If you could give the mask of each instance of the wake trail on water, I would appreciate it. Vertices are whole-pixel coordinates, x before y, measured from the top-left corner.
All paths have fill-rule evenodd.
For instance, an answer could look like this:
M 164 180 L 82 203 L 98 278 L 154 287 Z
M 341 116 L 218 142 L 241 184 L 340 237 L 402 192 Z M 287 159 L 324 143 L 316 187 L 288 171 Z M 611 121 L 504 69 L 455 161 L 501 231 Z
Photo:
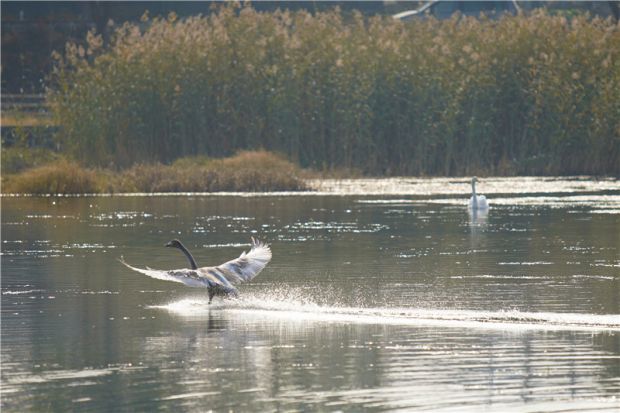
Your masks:
M 195 298 L 183 299 L 163 305 L 148 307 L 165 310 L 181 317 L 203 317 L 212 313 L 218 313 L 223 316 L 240 316 L 244 320 L 276 320 L 292 322 L 317 322 L 330 323 L 426 326 L 463 328 L 483 328 L 507 330 L 537 329 L 542 330 L 603 331 L 620 331 L 620 314 L 592 314 L 537 312 L 522 312 L 517 310 L 491 311 L 397 307 L 358 307 L 321 305 L 305 300 L 271 298 L 259 295 L 246 295 L 239 299 L 219 300 L 209 305 L 207 299 Z

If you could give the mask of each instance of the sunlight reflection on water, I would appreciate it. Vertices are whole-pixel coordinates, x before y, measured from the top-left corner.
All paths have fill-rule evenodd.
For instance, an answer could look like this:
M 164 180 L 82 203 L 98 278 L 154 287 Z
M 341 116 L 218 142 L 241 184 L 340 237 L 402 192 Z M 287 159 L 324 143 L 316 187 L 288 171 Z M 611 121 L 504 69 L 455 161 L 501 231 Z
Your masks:
M 620 315 L 602 315 L 567 313 L 538 313 L 514 311 L 500 311 L 496 312 L 434 309 L 345 307 L 323 306 L 305 302 L 275 299 L 264 296 L 252 296 L 231 300 L 226 300 L 209 305 L 207 300 L 185 299 L 164 305 L 158 305 L 149 307 L 166 310 L 183 317 L 206 317 L 212 312 L 219 312 L 239 314 L 246 318 L 286 320 L 292 322 L 328 322 L 365 324 L 426 326 L 493 329 L 513 331 L 533 329 L 551 330 L 598 331 L 620 331 Z
M 478 189 L 490 199 L 491 210 L 472 214 L 465 209 L 470 190 L 468 179 L 324 180 L 316 193 L 127 195 L 80 197 L 2 197 L 2 411 L 320 411 L 568 411 L 617 411 L 620 382 L 620 185 L 613 179 L 481 178 Z M 183 239 L 201 265 L 219 264 L 247 250 L 250 234 L 272 243 L 273 260 L 254 282 L 240 286 L 240 300 L 206 302 L 205 291 L 152 279 L 128 270 L 116 261 L 123 254 L 131 264 L 166 269 L 187 265 L 183 255 L 162 246 L 173 237 Z

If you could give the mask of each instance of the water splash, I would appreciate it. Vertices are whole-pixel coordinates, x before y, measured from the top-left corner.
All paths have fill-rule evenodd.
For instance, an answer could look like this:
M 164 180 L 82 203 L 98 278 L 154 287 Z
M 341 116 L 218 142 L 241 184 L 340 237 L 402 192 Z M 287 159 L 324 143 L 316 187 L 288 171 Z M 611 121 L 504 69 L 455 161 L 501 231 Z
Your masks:
M 295 322 L 313 322 L 336 323 L 427 326 L 462 328 L 483 328 L 507 330 L 540 329 L 547 330 L 620 331 L 620 314 L 608 314 L 602 315 L 590 314 L 537 312 L 523 312 L 515 310 L 493 311 L 411 308 L 326 306 L 298 298 L 281 299 L 254 294 L 245 296 L 241 299 L 217 301 L 209 305 L 207 299 L 184 299 L 164 305 L 149 307 L 166 310 L 181 317 L 203 317 L 217 311 L 224 316 L 242 316 L 246 319 L 268 319 Z

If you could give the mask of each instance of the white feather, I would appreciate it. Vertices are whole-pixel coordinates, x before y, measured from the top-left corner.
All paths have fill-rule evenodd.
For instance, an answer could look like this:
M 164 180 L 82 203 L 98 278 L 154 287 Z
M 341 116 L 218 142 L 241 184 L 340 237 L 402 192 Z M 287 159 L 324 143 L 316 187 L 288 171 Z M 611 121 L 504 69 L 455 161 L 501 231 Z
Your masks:
M 232 283 L 245 282 L 250 281 L 262 271 L 272 258 L 272 253 L 268 245 L 252 238 L 252 248 L 248 253 L 244 252 L 236 259 L 227 262 L 215 268 L 206 268 L 204 269 L 215 270 L 222 273 L 226 279 Z
M 472 196 L 469 201 L 469 208 L 472 209 L 488 209 L 489 206 L 486 197 L 483 195 L 476 195 L 476 197 Z
M 208 282 L 189 276 L 190 273 L 196 273 L 195 270 L 188 269 L 168 270 L 170 271 L 152 269 L 148 267 L 145 269 L 134 267 L 124 261 L 123 256 L 118 260 L 125 266 L 132 270 L 143 274 L 155 279 L 166 281 L 178 282 L 193 287 L 208 287 Z
M 206 288 L 218 286 L 228 290 L 236 290 L 232 283 L 248 282 L 255 277 L 262 271 L 272 258 L 270 247 L 266 244 L 252 238 L 252 247 L 248 253 L 244 252 L 237 258 L 215 267 L 204 267 L 194 270 L 185 268 L 172 270 L 159 270 L 148 268 L 145 269 L 134 267 L 126 263 L 122 257 L 118 260 L 123 264 L 130 269 L 156 279 L 181 283 L 191 287 L 201 287 Z
M 469 201 L 468 206 L 470 210 L 485 210 L 489 208 L 488 201 L 484 195 L 477 195 L 476 190 L 475 184 L 479 180 L 474 176 L 471 181 L 472 189 L 472 195 Z

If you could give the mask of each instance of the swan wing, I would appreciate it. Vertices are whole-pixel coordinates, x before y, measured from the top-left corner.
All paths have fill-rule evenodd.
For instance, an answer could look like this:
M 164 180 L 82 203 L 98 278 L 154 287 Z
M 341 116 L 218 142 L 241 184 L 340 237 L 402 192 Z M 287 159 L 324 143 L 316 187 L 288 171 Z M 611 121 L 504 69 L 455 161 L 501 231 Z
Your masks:
M 267 244 L 253 238 L 251 248 L 249 252 L 244 252 L 237 258 L 215 267 L 211 267 L 200 269 L 201 272 L 205 271 L 220 279 L 220 284 L 232 287 L 232 283 L 237 283 L 249 281 L 258 275 L 270 261 L 272 257 L 272 253 L 270 248 Z
M 196 270 L 187 269 L 167 270 L 159 270 L 148 268 L 145 269 L 134 267 L 124 261 L 123 256 L 118 260 L 128 268 L 132 270 L 148 276 L 155 279 L 181 283 L 191 287 L 199 287 L 208 288 L 213 281 L 203 275 Z
M 478 208 L 481 209 L 488 209 L 489 205 L 487 200 L 485 196 L 483 195 L 479 195 L 478 198 Z
M 488 209 L 488 202 L 485 196 L 486 195 L 477 195 L 476 197 L 472 196 L 469 201 L 468 205 L 470 210 L 471 209 Z

